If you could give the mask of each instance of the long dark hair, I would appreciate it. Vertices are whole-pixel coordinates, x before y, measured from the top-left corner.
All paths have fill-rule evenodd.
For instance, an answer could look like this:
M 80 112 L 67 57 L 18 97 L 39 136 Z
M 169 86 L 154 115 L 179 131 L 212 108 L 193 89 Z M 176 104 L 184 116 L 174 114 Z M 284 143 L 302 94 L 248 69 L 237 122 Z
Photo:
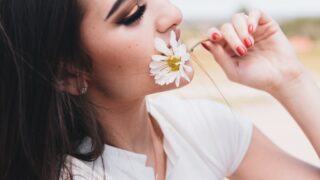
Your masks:
M 94 108 L 89 104 L 84 96 L 72 96 L 55 88 L 55 81 L 77 75 L 69 72 L 67 67 L 72 66 L 82 72 L 91 72 L 91 63 L 81 46 L 80 33 L 80 24 L 83 15 L 81 5 L 77 0 L 0 0 L 0 179 L 20 180 L 39 179 L 51 180 L 59 178 L 61 168 L 64 168 L 66 155 L 71 155 L 82 160 L 91 161 L 97 159 L 104 149 L 102 130 L 95 116 Z M 92 151 L 82 155 L 77 149 L 84 137 L 90 137 L 92 141 Z

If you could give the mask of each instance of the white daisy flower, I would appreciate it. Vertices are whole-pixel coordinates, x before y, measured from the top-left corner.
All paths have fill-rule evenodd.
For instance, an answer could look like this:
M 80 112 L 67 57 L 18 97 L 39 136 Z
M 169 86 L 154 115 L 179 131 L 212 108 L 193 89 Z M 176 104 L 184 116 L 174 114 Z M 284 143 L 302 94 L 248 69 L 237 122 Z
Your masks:
M 174 82 L 178 88 L 180 84 L 181 77 L 185 78 L 189 83 L 190 80 L 185 71 L 192 72 L 192 68 L 185 63 L 190 60 L 190 55 L 185 45 L 180 43 L 176 39 L 176 35 L 174 31 L 171 31 L 170 38 L 170 47 L 169 49 L 165 41 L 157 37 L 154 42 L 155 43 L 155 47 L 162 55 L 152 55 L 152 61 L 149 66 L 151 75 L 154 77 L 156 84 L 163 85 L 167 85 Z

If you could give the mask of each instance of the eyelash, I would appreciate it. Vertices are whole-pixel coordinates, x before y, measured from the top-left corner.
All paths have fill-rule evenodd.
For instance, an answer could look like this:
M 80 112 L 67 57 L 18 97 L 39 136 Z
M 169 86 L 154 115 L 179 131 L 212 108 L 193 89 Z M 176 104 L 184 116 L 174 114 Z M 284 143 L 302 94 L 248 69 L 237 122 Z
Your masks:
M 145 4 L 143 5 L 138 5 L 138 10 L 132 15 L 128 17 L 121 19 L 118 23 L 118 24 L 129 25 L 130 25 L 139 20 L 142 18 L 144 13 L 146 9 L 146 5 Z

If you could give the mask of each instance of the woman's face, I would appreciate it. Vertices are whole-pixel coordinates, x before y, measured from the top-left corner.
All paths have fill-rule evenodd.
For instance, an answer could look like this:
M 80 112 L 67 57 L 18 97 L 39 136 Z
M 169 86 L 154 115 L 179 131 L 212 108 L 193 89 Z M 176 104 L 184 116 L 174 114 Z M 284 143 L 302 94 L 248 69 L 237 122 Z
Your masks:
M 150 76 L 149 64 L 151 61 L 151 56 L 155 54 L 159 54 L 154 47 L 154 38 L 159 37 L 163 39 L 169 44 L 170 30 L 177 30 L 177 26 L 181 23 L 182 15 L 180 11 L 167 0 L 85 0 L 83 4 L 84 11 L 84 15 L 81 27 L 81 36 L 84 47 L 91 59 L 93 64 L 93 72 L 89 79 L 89 84 L 88 93 L 103 95 L 113 99 L 130 99 L 144 96 L 150 94 L 175 88 L 174 83 L 164 86 L 160 86 L 154 83 L 154 76 Z M 181 85 L 185 86 L 188 82 L 182 78 Z M 188 76 L 192 79 L 194 73 L 189 73 Z M 145 11 L 142 10 L 145 5 Z

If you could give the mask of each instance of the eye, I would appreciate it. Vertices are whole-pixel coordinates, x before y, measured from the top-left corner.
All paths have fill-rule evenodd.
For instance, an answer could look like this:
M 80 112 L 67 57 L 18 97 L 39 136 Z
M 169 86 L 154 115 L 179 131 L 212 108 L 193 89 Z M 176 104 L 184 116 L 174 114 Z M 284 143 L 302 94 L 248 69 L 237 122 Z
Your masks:
M 119 21 L 118 20 L 118 24 L 129 25 L 130 25 L 142 18 L 143 15 L 146 9 L 146 5 L 145 4 L 143 5 L 136 5 L 129 14 L 129 15 L 123 18 Z

